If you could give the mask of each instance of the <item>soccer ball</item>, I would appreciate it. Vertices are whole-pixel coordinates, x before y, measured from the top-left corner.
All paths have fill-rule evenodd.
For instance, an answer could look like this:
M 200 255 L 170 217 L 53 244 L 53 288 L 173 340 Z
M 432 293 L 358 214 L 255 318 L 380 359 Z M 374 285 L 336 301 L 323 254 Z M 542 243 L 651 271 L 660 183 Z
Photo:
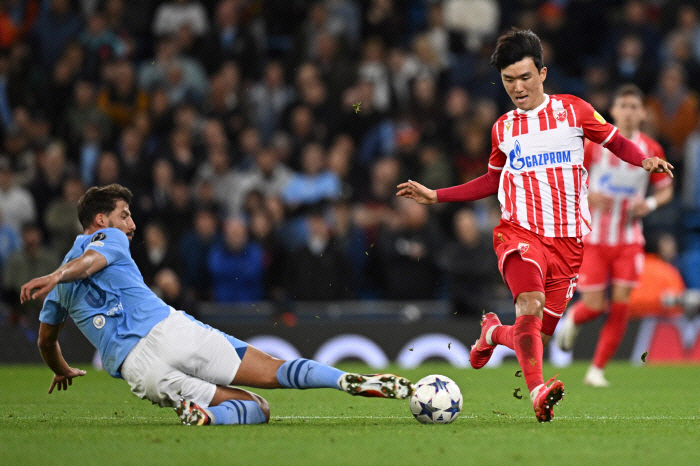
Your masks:
M 427 424 L 435 423 L 442 424 L 450 423 L 458 417 L 461 411 L 463 403 L 462 395 L 460 389 L 456 383 L 448 377 L 441 375 L 429 375 L 418 381 L 414 386 L 415 390 L 410 399 L 410 407 L 414 416 L 419 422 Z

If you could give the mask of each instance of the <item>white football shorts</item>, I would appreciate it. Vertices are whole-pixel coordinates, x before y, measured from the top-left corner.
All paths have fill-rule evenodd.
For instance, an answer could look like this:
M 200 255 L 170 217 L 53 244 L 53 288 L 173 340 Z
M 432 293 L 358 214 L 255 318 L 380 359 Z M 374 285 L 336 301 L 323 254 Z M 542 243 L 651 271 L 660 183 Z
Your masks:
M 125 359 L 121 367 L 121 375 L 129 384 L 133 393 L 163 407 L 173 407 L 182 397 L 205 407 L 209 405 L 214 396 L 217 385 L 229 386 L 237 372 L 246 349 L 247 344 L 200 322 L 183 312 L 174 310 L 170 315 L 151 329 L 149 333 L 136 344 Z

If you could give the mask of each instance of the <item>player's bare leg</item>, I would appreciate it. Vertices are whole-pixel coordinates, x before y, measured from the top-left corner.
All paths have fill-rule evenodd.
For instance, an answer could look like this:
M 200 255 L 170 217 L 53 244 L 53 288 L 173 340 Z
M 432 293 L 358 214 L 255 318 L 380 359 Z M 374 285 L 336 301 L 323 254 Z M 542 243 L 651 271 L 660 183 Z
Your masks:
M 264 389 L 283 388 L 277 377 L 277 372 L 285 361 L 280 359 L 275 358 L 264 352 L 250 345 L 247 348 L 238 370 L 231 384 Z

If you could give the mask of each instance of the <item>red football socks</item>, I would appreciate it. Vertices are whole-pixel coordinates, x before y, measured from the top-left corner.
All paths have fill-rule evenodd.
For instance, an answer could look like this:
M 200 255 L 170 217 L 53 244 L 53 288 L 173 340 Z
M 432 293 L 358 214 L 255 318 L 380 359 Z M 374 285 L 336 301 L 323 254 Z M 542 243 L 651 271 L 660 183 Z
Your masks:
M 573 320 L 575 325 L 581 325 L 593 320 L 600 316 L 602 312 L 601 310 L 596 310 L 586 306 L 582 301 L 578 301 L 572 308 L 569 312 L 573 312 Z
M 529 315 L 524 315 L 516 318 L 513 328 L 513 337 L 514 349 L 521 368 L 529 391 L 531 392 L 538 386 L 544 383 L 542 370 L 543 350 L 543 344 L 541 338 L 542 321 L 537 316 Z
M 511 349 L 514 349 L 513 334 L 513 326 L 509 325 L 501 325 L 496 327 L 493 331 L 491 335 L 491 340 L 494 344 L 503 345 Z
M 605 324 L 601 330 L 593 360 L 594 366 L 603 369 L 609 361 L 614 355 L 618 348 L 625 334 L 629 319 L 628 306 L 626 302 L 613 302 Z

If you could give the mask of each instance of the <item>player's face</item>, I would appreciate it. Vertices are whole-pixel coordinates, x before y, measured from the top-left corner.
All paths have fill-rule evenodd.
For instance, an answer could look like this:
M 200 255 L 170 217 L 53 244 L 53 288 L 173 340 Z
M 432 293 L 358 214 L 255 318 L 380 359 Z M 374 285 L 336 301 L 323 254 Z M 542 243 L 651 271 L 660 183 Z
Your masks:
M 129 240 L 133 239 L 134 232 L 136 228 L 129 209 L 129 205 L 123 200 L 118 200 L 115 208 L 107 217 L 106 221 L 107 227 L 113 228 L 117 228 L 126 234 Z
M 539 72 L 531 56 L 523 59 L 506 67 L 501 70 L 501 76 L 504 87 L 509 96 L 518 109 L 525 111 L 534 109 L 544 101 L 544 96 L 543 83 L 546 77 L 547 70 L 545 66 Z
M 643 120 L 645 119 L 646 113 L 642 102 L 637 95 L 624 95 L 615 99 L 610 111 L 614 124 L 619 128 L 632 131 L 639 129 Z

